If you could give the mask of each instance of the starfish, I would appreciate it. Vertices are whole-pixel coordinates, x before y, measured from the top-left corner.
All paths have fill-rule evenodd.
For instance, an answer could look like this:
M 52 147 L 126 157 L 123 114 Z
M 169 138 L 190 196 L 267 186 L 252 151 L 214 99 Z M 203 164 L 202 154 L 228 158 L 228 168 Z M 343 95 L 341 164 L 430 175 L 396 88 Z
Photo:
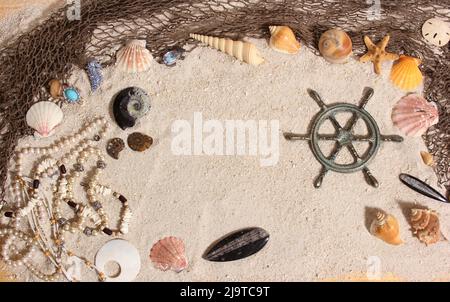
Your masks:
M 368 49 L 368 51 L 365 55 L 360 58 L 360 62 L 364 63 L 370 61 L 374 64 L 375 73 L 379 75 L 381 74 L 381 63 L 385 61 L 394 60 L 400 59 L 398 58 L 400 57 L 396 54 L 386 52 L 385 49 L 390 39 L 390 35 L 386 35 L 382 41 L 375 45 L 368 36 L 364 36 L 364 41 Z

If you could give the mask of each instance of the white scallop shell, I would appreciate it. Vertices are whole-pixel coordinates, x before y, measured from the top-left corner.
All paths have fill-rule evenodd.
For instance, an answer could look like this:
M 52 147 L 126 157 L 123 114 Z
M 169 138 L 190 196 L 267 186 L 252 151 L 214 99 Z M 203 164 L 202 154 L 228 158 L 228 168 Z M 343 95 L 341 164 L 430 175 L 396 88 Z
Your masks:
M 424 134 L 429 127 L 438 123 L 439 121 L 439 113 L 437 107 L 434 103 L 429 102 L 421 96 L 415 94 L 411 94 L 402 98 L 394 107 L 392 113 L 392 120 L 395 126 L 408 136 L 420 136 Z
M 39 102 L 33 105 L 28 111 L 26 115 L 26 121 L 28 125 L 32 128 L 36 130 L 35 135 L 39 137 L 48 137 L 54 134 L 55 128 L 62 122 L 63 118 L 63 113 L 59 106 L 52 102 L 45 101 L 43 102 Z
M 153 58 L 150 52 L 146 47 L 146 40 L 130 40 L 123 48 L 118 51 L 117 56 L 117 66 L 124 71 L 128 73 L 136 73 L 145 71 L 149 69 Z
M 448 44 L 450 40 L 450 24 L 440 19 L 434 18 L 427 20 L 424 24 L 422 28 L 422 34 L 424 38 L 427 43 L 435 46 L 442 47 Z
M 100 271 L 104 272 L 106 265 L 110 262 L 116 262 L 120 268 L 120 272 L 118 276 L 112 277 L 106 276 L 106 282 L 130 282 L 134 280 L 139 273 L 141 266 L 141 262 L 139 252 L 132 244 L 125 240 L 119 239 L 108 241 L 97 253 L 95 259 L 95 265 Z

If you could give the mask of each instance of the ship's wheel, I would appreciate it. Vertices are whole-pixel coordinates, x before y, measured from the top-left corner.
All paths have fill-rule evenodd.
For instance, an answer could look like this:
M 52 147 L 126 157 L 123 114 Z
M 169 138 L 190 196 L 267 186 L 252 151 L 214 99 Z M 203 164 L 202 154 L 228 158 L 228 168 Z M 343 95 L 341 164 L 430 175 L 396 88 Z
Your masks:
M 310 134 L 306 135 L 291 133 L 284 133 L 284 137 L 288 140 L 304 140 L 309 141 L 313 153 L 322 166 L 322 171 L 316 179 L 313 185 L 317 188 L 321 187 L 324 178 L 328 171 L 332 171 L 340 173 L 351 173 L 362 170 L 368 183 L 375 187 L 379 186 L 377 179 L 373 176 L 367 166 L 371 160 L 375 157 L 382 141 L 399 142 L 403 141 L 402 136 L 392 135 L 382 135 L 375 120 L 364 108 L 375 92 L 372 88 L 366 88 L 359 106 L 351 104 L 344 103 L 327 106 L 316 91 L 312 90 L 308 90 L 309 95 L 314 99 L 321 109 L 315 120 L 313 121 Z M 336 160 L 339 153 L 346 147 L 353 158 L 353 162 L 347 163 L 338 163 Z M 319 143 L 321 141 L 328 141 L 335 142 L 334 147 L 330 155 L 326 156 L 322 150 Z M 330 121 L 335 130 L 335 134 L 320 134 L 320 130 L 326 121 Z M 355 134 L 354 128 L 359 120 L 363 121 L 367 128 L 367 134 L 361 135 Z M 335 116 L 342 113 L 351 114 L 351 117 L 344 126 L 341 126 Z M 363 143 L 367 143 L 368 147 L 366 151 L 360 154 L 355 147 L 354 142 Z

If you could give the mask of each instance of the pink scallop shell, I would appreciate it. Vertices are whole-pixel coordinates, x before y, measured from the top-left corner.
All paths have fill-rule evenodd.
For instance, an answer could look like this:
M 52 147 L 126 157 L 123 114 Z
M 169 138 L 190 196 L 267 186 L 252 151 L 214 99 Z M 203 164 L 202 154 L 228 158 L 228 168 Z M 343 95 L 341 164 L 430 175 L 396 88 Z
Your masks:
M 184 270 L 188 267 L 188 261 L 185 255 L 185 247 L 183 242 L 181 239 L 174 237 L 168 237 L 158 241 L 156 244 L 154 244 L 150 252 L 150 258 L 156 268 L 165 271 L 170 270 L 174 271 L 178 273 Z
M 434 103 L 429 102 L 421 96 L 413 93 L 402 98 L 394 107 L 392 113 L 392 120 L 395 126 L 399 128 L 406 136 L 421 136 L 426 132 L 428 128 L 438 123 L 439 121 L 439 113 L 437 107 Z

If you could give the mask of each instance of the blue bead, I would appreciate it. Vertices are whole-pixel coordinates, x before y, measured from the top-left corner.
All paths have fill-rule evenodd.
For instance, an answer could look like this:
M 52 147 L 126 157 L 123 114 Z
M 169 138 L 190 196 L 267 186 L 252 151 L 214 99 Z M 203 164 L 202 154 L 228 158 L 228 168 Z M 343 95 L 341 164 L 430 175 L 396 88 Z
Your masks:
M 80 100 L 80 96 L 78 92 L 75 88 L 68 88 L 64 90 L 64 96 L 68 102 L 73 103 L 77 102 Z

